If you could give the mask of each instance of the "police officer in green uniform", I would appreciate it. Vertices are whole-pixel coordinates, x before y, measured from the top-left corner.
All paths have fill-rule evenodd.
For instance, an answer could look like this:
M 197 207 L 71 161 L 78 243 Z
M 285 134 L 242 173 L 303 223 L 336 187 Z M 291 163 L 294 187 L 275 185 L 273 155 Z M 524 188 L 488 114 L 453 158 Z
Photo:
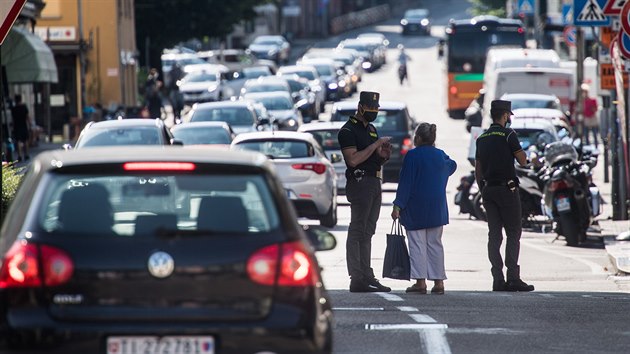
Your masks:
M 511 101 L 495 100 L 491 102 L 491 115 L 493 122 L 489 129 L 476 139 L 476 149 L 475 177 L 482 192 L 483 204 L 486 210 L 489 230 L 488 252 L 493 280 L 493 291 L 533 291 L 535 286 L 527 284 L 521 280 L 518 262 L 520 248 L 521 226 L 521 208 L 518 183 L 514 165 L 514 158 L 522 167 L 528 164 L 527 158 L 519 143 L 516 132 L 509 128 L 511 121 Z M 502 231 L 505 227 L 506 239 L 505 264 L 507 268 L 507 283 L 503 273 L 503 261 L 500 251 L 503 238 Z
M 390 137 L 379 137 L 376 128 L 371 124 L 377 117 L 379 105 L 379 93 L 362 91 L 357 111 L 339 131 L 338 138 L 347 167 L 346 174 L 347 179 L 346 190 L 346 196 L 351 206 L 351 221 L 349 226 L 346 249 L 348 271 L 351 278 L 350 287 L 350 292 L 390 292 L 390 288 L 383 285 L 375 278 L 371 265 L 371 239 L 374 234 L 381 207 L 381 167 L 389 158 L 391 154 Z

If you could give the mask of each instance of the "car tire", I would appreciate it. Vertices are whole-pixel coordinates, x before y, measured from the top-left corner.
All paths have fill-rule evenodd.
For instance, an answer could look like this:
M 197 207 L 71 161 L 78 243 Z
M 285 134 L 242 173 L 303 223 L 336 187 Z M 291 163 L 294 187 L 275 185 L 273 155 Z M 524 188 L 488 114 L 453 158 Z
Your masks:
M 338 220 L 337 215 L 337 206 L 334 200 L 330 208 L 326 214 L 320 219 L 320 225 L 329 228 L 331 228 L 337 225 Z

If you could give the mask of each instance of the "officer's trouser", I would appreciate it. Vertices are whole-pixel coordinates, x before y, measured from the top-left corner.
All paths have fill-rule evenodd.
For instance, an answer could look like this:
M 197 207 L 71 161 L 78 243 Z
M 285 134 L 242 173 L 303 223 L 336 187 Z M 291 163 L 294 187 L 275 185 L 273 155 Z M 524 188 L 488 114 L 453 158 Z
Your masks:
M 374 177 L 364 176 L 360 181 L 356 181 L 353 177 L 348 178 L 346 185 L 346 196 L 351 205 L 351 219 L 349 227 L 346 248 L 347 265 L 349 274 L 352 279 L 365 280 L 374 278 L 374 274 L 371 266 L 371 239 L 375 232 L 381 206 L 381 179 Z
M 501 229 L 505 228 L 507 240 L 505 255 L 505 264 L 507 268 L 507 281 L 520 279 L 520 271 L 518 263 L 520 247 L 520 240 L 522 228 L 521 223 L 521 208 L 519 190 L 512 191 L 506 186 L 488 186 L 483 189 L 482 197 L 487 216 L 489 229 L 488 254 L 491 265 L 491 269 L 492 275 L 495 280 L 503 280 L 503 261 L 500 252 L 503 237 Z

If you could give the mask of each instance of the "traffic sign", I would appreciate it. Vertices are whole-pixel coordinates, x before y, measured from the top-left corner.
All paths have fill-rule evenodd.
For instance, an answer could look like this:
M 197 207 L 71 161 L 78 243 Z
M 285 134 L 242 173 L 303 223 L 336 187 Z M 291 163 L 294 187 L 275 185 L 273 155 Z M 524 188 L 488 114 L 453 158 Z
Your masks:
M 534 0 L 518 0 L 518 6 L 517 4 L 518 13 L 525 15 L 534 15 L 535 11 L 534 6 Z
M 572 47 L 576 45 L 577 33 L 576 27 L 574 26 L 566 26 L 563 32 L 563 38 L 565 42 L 568 46 Z
M 604 14 L 609 15 L 619 15 L 621 12 L 621 10 L 624 5 L 627 1 L 628 0 L 608 0 L 603 10 Z
M 620 53 L 624 59 L 630 59 L 630 35 L 622 31 L 620 33 L 619 31 L 618 44 Z
M 610 26 L 610 18 L 604 14 L 603 8 L 604 8 L 608 0 L 574 0 L 573 4 L 574 14 L 574 25 L 579 26 Z
M 620 11 L 621 32 L 625 32 L 629 34 L 630 34 L 630 2 L 627 2 L 622 8 L 621 13 Z
M 0 46 L 8 34 L 10 30 L 27 0 L 4 0 L 0 2 Z
M 564 3 L 562 7 L 562 14 L 563 24 L 565 25 L 569 25 L 573 24 L 573 7 L 571 3 Z

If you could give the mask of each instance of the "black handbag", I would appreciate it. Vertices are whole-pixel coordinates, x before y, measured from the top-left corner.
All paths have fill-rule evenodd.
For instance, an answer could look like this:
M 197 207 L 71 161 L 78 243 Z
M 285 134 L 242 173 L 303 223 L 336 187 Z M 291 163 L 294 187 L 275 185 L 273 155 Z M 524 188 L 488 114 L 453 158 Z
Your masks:
M 390 233 L 386 235 L 387 241 L 383 267 L 383 272 L 382 276 L 385 278 L 404 280 L 410 280 L 410 260 L 402 225 L 400 224 L 399 219 L 393 221 Z

